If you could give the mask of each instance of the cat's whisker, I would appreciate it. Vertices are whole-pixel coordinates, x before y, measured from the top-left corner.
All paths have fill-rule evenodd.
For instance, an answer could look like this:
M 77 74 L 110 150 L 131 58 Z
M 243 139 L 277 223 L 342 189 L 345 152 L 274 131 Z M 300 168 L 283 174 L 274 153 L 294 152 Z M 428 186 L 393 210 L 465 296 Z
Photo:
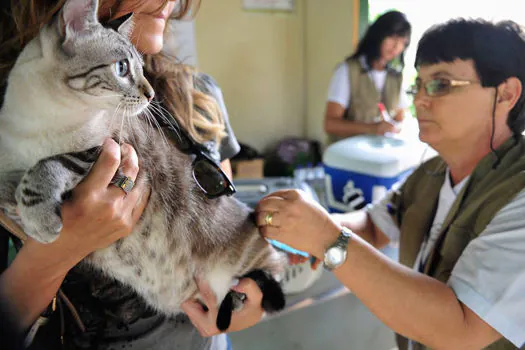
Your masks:
M 174 130 L 176 131 L 178 126 L 179 126 L 177 120 L 172 116 L 170 112 L 163 107 L 159 105 L 152 105 L 152 108 L 155 113 L 165 122 L 172 126 L 175 126 Z
M 141 125 L 148 140 L 153 140 L 154 127 L 150 118 L 148 115 L 148 112 L 146 108 L 142 113 L 142 117 L 144 118 L 147 123 L 148 124 Z
M 120 102 L 115 109 L 113 113 L 109 119 L 109 123 L 108 128 L 110 131 L 114 129 L 113 128 L 114 120 L 119 109 L 120 105 Z
M 173 124 L 175 123 L 171 123 L 163 113 L 155 106 L 151 106 L 151 110 L 150 112 L 155 123 L 158 129 L 159 128 L 160 130 L 161 127 L 157 119 L 154 115 L 156 115 L 163 119 L 165 121 L 171 126 L 175 125 Z M 179 136 L 176 128 L 171 129 L 178 134 L 176 135 Z
M 135 128 L 140 127 L 141 130 L 148 140 L 151 139 L 150 136 L 151 123 L 147 117 L 145 113 L 147 109 L 147 107 L 144 109 L 138 114 L 135 117 L 146 121 L 146 123 L 135 123 L 137 124 L 132 127 Z
M 129 133 L 131 135 L 133 147 L 134 147 L 138 157 L 142 159 L 142 154 L 139 147 L 136 147 L 136 145 L 140 145 L 136 138 L 136 134 L 135 132 L 131 132 L 132 131 L 135 124 L 140 125 L 140 123 L 133 123 L 133 122 L 130 118 L 134 117 L 135 118 L 140 117 L 137 115 L 133 115 L 135 114 L 130 113 L 126 113 L 126 118 L 130 132 Z M 130 111 L 131 112 L 131 108 Z
M 154 131 L 154 127 L 151 119 L 151 113 L 149 110 L 149 106 L 143 110 L 142 113 L 143 118 L 146 120 L 147 124 L 147 129 L 145 124 L 144 127 L 145 129 L 146 127 L 146 134 L 147 136 L 151 136 L 152 135 Z
M 128 113 L 128 108 L 129 108 L 126 103 L 124 106 L 123 117 L 121 118 L 121 122 L 120 129 L 118 137 L 119 141 L 119 145 L 122 145 L 122 138 L 124 123 Z
M 124 96 L 120 94 L 116 94 L 114 95 L 107 95 L 93 96 L 91 97 L 96 99 L 99 98 L 111 98 L 118 97 L 122 98 Z
M 157 120 L 153 114 L 151 110 L 147 109 L 145 111 L 148 121 L 153 129 L 153 124 L 152 126 L 151 122 L 155 123 L 156 129 L 159 130 L 161 136 L 164 143 L 164 144 L 168 145 L 168 141 L 164 132 L 163 132 L 161 127 Z
M 124 103 L 120 102 L 119 103 L 115 109 L 115 110 L 110 120 L 109 129 L 109 130 L 113 130 L 113 125 L 115 120 L 119 114 L 119 109 L 120 111 L 121 107 L 123 104 Z
M 151 104 L 153 105 L 150 105 L 151 112 L 158 116 L 158 117 L 162 118 L 163 121 L 169 122 L 169 121 L 163 112 L 163 111 L 158 108 L 158 106 Z
M 159 128 L 155 127 L 153 123 L 155 118 L 151 116 L 151 112 L 147 109 L 145 109 L 143 113 L 145 120 L 147 121 L 147 125 L 144 125 L 145 129 L 147 127 L 146 135 L 149 137 L 151 137 L 153 140 L 153 136 L 158 129 Z
M 152 105 L 160 112 L 161 112 L 161 116 L 166 122 L 171 123 L 175 123 L 178 127 L 178 122 L 176 118 L 171 114 L 169 110 L 168 110 L 158 102 Z

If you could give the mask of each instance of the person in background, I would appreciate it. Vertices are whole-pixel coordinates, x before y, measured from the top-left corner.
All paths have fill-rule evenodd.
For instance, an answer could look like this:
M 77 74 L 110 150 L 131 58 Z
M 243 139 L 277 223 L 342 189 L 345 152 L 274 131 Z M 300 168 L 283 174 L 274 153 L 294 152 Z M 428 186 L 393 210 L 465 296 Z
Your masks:
M 387 132 L 396 133 L 400 131 L 399 123 L 404 119 L 404 110 L 409 107 L 408 99 L 402 88 L 404 61 L 404 52 L 410 41 L 411 31 L 411 26 L 404 14 L 397 11 L 391 11 L 382 15 L 372 24 L 368 28 L 364 36 L 360 41 L 354 54 L 338 65 L 334 72 L 330 83 L 324 120 L 324 127 L 331 143 L 343 138 L 361 134 L 383 135 Z
M 419 127 L 419 138 L 437 151 L 439 155 L 418 167 L 399 188 L 391 190 L 383 200 L 362 210 L 340 215 L 330 215 L 318 204 L 296 191 L 281 191 L 269 195 L 258 203 L 257 221 L 264 235 L 322 259 L 340 281 L 382 321 L 398 334 L 399 349 L 522 349 L 525 344 L 525 178 L 525 70 L 525 33 L 516 23 L 509 21 L 494 23 L 481 20 L 456 19 L 434 27 L 424 34 L 418 45 L 415 64 L 418 76 L 412 89 Z M 389 259 L 377 250 L 390 241 L 399 244 L 399 263 Z

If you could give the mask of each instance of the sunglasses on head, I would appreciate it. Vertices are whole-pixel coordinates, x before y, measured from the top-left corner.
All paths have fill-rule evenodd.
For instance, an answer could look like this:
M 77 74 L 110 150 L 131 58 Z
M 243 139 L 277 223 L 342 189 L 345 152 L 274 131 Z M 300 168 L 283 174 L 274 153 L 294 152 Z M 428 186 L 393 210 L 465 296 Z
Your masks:
M 415 96 L 420 90 L 423 87 L 425 91 L 428 96 L 442 96 L 447 94 L 451 92 L 455 88 L 469 85 L 479 83 L 475 81 L 459 80 L 450 79 L 446 78 L 436 78 L 423 83 L 420 79 L 416 80 L 415 84 L 410 87 L 407 91 L 407 93 Z
M 167 129 L 172 138 L 177 144 L 179 150 L 186 154 L 196 156 L 192 163 L 192 174 L 195 181 L 199 187 L 209 199 L 217 198 L 224 195 L 230 196 L 236 192 L 234 185 L 217 163 L 210 157 L 206 153 L 201 146 L 194 141 L 182 128 L 170 125 Z

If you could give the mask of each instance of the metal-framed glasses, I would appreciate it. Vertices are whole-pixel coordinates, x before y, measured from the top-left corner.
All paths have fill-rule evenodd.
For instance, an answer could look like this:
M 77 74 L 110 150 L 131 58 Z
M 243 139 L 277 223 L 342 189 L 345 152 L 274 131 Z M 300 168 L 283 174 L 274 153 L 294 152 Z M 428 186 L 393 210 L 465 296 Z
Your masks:
M 192 165 L 192 175 L 196 183 L 206 196 L 210 199 L 217 198 L 224 195 L 230 196 L 236 192 L 235 186 L 217 163 L 204 151 L 204 147 L 198 144 L 189 136 L 185 130 L 174 125 L 169 125 L 167 129 L 172 138 L 176 143 L 180 151 L 186 154 L 195 156 Z
M 436 78 L 423 83 L 420 79 L 416 80 L 415 84 L 410 87 L 407 91 L 407 93 L 414 96 L 418 93 L 421 88 L 423 88 L 428 96 L 442 96 L 447 94 L 451 92 L 455 88 L 469 85 L 479 83 L 475 81 L 461 80 L 457 80 L 445 78 Z

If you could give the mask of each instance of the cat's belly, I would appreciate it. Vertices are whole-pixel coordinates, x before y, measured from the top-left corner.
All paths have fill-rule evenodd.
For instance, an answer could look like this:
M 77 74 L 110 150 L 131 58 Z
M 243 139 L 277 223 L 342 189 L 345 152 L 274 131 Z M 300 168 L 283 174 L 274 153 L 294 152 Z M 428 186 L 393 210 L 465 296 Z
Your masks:
M 26 170 L 31 168 L 37 163 L 40 158 L 35 153 L 34 151 L 32 155 L 30 152 L 24 152 L 25 150 L 10 151 L 0 146 L 0 164 L 2 171 L 6 172 L 16 170 Z
M 235 277 L 235 269 L 220 261 L 208 262 L 199 261 L 192 259 L 185 253 L 186 249 L 182 240 L 173 240 L 174 232 L 166 233 L 164 225 L 152 223 L 142 223 L 131 235 L 105 249 L 97 251 L 88 257 L 86 261 L 103 272 L 124 283 L 129 285 L 141 295 L 143 296 L 147 303 L 161 312 L 171 315 L 181 313 L 180 304 L 190 298 L 198 297 L 195 279 L 197 275 L 207 281 L 219 300 L 222 300 L 229 290 Z M 149 236 L 145 232 L 150 231 Z
M 0 144 L 0 164 L 3 171 L 22 170 L 26 170 L 32 168 L 39 160 L 44 159 L 57 154 L 61 154 L 70 152 L 70 150 L 63 147 L 56 147 L 56 149 L 50 148 L 49 145 L 45 145 L 37 142 L 28 142 L 26 143 L 20 143 L 14 148 L 9 145 Z

